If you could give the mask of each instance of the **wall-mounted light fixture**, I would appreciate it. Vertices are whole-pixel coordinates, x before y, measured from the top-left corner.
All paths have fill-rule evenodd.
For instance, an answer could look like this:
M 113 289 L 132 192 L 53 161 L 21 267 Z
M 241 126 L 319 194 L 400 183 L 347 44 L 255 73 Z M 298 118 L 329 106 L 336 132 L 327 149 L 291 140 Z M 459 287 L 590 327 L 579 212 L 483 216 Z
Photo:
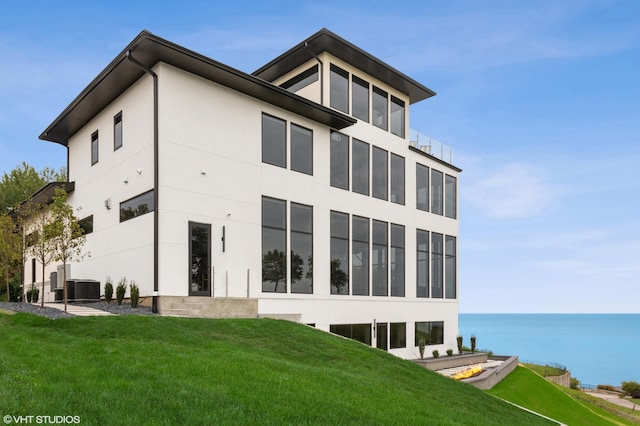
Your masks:
M 111 199 L 109 198 L 104 201 L 104 202 L 106 209 L 109 210 L 111 209 Z
M 206 173 L 207 173 L 205 169 L 201 169 L 201 175 L 206 175 Z
M 126 185 L 128 182 L 128 176 L 125 176 L 123 180 L 123 181 Z
M 135 171 L 140 175 L 142 174 L 142 170 L 143 169 L 139 168 Z

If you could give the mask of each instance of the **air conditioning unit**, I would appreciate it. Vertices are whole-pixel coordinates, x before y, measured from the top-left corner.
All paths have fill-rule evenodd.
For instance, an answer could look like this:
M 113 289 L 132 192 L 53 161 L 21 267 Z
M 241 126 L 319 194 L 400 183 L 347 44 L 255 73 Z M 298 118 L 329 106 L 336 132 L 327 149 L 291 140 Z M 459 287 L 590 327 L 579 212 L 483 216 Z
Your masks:
M 58 284 L 57 277 L 57 272 L 51 272 L 50 275 L 50 291 L 53 292 L 56 290 Z
M 70 280 L 71 275 L 70 270 L 70 264 L 66 264 L 66 267 L 65 269 L 63 265 L 61 265 L 57 266 L 57 284 L 56 288 L 60 289 L 64 287 L 64 274 L 66 268 L 66 270 L 66 280 Z

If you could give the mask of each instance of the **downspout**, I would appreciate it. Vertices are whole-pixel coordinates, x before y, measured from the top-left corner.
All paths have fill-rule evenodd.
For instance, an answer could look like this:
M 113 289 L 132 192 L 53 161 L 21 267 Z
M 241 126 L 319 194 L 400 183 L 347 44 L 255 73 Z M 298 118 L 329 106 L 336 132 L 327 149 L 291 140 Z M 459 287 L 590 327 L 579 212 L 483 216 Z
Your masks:
M 324 90 L 323 67 L 323 63 L 318 57 L 311 49 L 308 45 L 308 42 L 305 42 L 305 48 L 309 51 L 319 64 L 320 68 L 319 72 L 320 84 L 320 104 L 324 106 Z
M 131 51 L 127 49 L 126 57 L 134 64 L 150 75 L 153 79 L 153 128 L 154 158 L 154 237 L 153 235 L 154 247 L 153 261 L 154 269 L 154 288 L 152 300 L 152 312 L 157 313 L 158 309 L 159 273 L 158 275 L 159 257 L 159 179 L 159 166 L 158 115 L 158 75 L 131 56 Z

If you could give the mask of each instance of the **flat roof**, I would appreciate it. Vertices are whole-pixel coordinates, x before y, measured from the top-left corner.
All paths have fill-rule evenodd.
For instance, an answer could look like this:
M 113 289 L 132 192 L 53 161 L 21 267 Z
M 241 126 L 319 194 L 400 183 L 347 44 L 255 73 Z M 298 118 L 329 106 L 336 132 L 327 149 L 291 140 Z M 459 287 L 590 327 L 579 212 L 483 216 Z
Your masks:
M 67 146 L 69 138 L 77 132 L 102 110 L 125 91 L 145 73 L 140 67 L 127 59 L 127 54 L 149 69 L 153 68 L 158 62 L 163 62 L 245 94 L 295 113 L 335 129 L 342 129 L 353 124 L 358 120 L 278 87 L 256 76 L 245 73 L 154 35 L 146 30 L 140 33 L 71 103 L 38 137 L 43 140 L 54 142 Z
M 283 75 L 310 60 L 322 52 L 326 52 L 352 65 L 410 97 L 410 105 L 436 95 L 435 92 L 370 54 L 325 28 L 319 31 L 270 62 L 252 73 L 254 75 L 269 81 L 273 81 Z

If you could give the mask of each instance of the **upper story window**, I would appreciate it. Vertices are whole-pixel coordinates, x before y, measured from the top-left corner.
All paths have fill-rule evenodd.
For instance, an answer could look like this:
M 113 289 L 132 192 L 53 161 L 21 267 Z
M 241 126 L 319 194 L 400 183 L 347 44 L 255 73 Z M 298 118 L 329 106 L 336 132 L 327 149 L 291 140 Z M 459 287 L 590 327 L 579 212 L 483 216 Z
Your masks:
M 98 131 L 96 130 L 91 136 L 91 165 L 95 165 L 99 160 L 99 144 Z
M 120 203 L 120 222 L 123 222 L 153 211 L 155 210 L 154 189 Z
M 123 143 L 122 126 L 122 112 L 119 112 L 114 118 L 114 151 L 122 147 Z
M 443 213 L 443 173 L 439 171 L 432 169 L 431 172 L 431 213 L 442 215 Z
M 313 131 L 292 123 L 290 127 L 291 135 L 291 170 L 301 172 L 306 174 L 313 175 Z
M 352 187 L 353 191 L 364 195 L 369 195 L 369 144 L 354 138 L 352 146 L 352 153 L 353 157 L 352 164 Z
M 310 68 L 281 84 L 280 87 L 281 87 L 291 92 L 295 92 L 313 83 L 318 80 L 318 65 L 315 65 Z
M 380 148 L 373 146 L 372 165 L 372 170 L 374 171 L 372 177 L 372 196 L 383 200 L 388 200 L 388 152 Z
M 286 201 L 266 197 L 262 197 L 262 291 L 267 292 L 286 293 L 287 266 L 286 234 L 287 230 L 286 211 Z
M 388 226 L 387 222 L 372 220 L 372 294 L 375 296 L 388 296 Z
M 457 215 L 457 179 L 454 177 L 449 175 L 445 175 L 445 216 L 451 218 L 456 219 Z
M 369 122 L 369 83 L 362 79 L 354 75 L 352 77 L 352 115 L 356 118 L 360 119 L 366 122 Z
M 84 218 L 78 221 L 79 228 L 80 227 L 83 231 L 84 236 L 93 232 L 93 215 Z
M 341 133 L 335 131 L 331 133 L 330 150 L 330 182 L 331 186 L 348 190 L 349 188 L 349 137 Z
M 391 243 L 390 256 L 391 296 L 405 297 L 405 227 L 401 225 L 391 224 Z
M 291 256 L 290 277 L 291 275 L 291 292 L 313 294 L 313 278 L 312 274 L 313 268 L 313 208 L 310 206 L 290 202 L 290 218 L 291 230 L 290 234 Z
M 387 92 L 381 89 L 374 86 L 373 89 L 372 114 L 373 124 L 378 127 L 384 130 L 388 130 L 388 96 Z
M 405 158 L 392 153 L 390 161 L 391 170 L 390 177 L 390 200 L 391 202 L 403 205 L 405 204 Z
M 353 215 L 352 220 L 352 295 L 369 295 L 369 254 L 370 250 L 369 243 L 369 219 Z
M 416 163 L 416 207 L 421 210 L 428 211 L 429 209 L 429 168 L 423 165 Z
M 341 212 L 331 211 L 330 216 L 330 272 L 331 294 L 349 294 L 349 215 Z
M 349 112 L 349 88 L 348 86 L 349 76 L 348 72 L 332 64 L 331 63 L 330 70 L 330 106 L 348 114 Z
M 280 119 L 263 113 L 262 116 L 262 162 L 282 167 L 286 167 L 286 122 Z
M 391 96 L 391 133 L 404 138 L 405 134 L 405 103 L 401 100 L 395 97 L 396 96 Z
M 429 297 L 429 232 L 427 231 L 418 229 L 416 232 L 416 265 L 417 269 L 416 290 L 416 296 L 420 298 L 425 298 Z

